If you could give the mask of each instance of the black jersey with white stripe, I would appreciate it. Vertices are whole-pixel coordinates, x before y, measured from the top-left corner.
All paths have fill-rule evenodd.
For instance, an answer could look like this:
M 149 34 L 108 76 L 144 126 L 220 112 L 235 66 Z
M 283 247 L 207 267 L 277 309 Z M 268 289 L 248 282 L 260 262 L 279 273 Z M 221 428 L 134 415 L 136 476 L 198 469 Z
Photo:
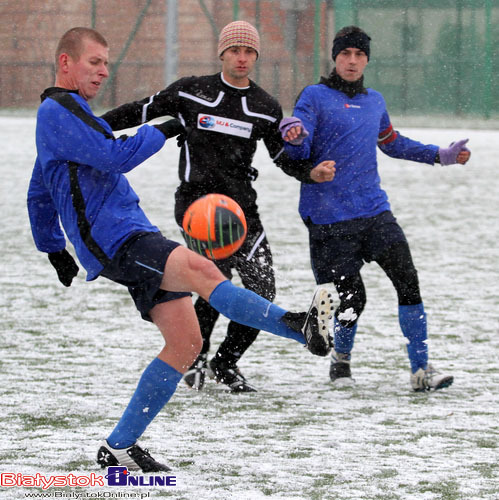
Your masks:
M 139 101 L 123 105 L 107 113 L 102 117 L 116 130 L 136 126 L 158 117 L 171 116 L 178 118 L 187 130 L 186 139 L 182 147 L 179 162 L 179 178 L 181 182 L 176 194 L 178 221 L 188 203 L 205 194 L 215 192 L 226 194 L 234 198 L 248 215 L 256 211 L 256 194 L 250 184 L 259 173 L 253 162 L 258 140 L 263 140 L 272 160 L 289 175 L 293 176 L 303 182 L 312 182 L 309 175 L 312 165 L 308 160 L 292 161 L 283 149 L 283 143 L 278 126 L 282 116 L 281 106 L 275 99 L 252 81 L 247 88 L 237 88 L 225 83 L 219 73 L 213 75 L 182 78 L 156 94 Z

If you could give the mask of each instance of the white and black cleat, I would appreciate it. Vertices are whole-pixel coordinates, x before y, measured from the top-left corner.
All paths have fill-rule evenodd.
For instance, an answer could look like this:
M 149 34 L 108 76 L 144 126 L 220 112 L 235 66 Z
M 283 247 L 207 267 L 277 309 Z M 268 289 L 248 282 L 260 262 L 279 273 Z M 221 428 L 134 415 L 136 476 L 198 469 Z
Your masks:
M 198 357 L 183 377 L 184 382 L 191 388 L 195 390 L 200 391 L 203 389 L 205 381 L 207 369 L 207 354 L 205 353 L 198 356 Z
M 432 365 L 428 365 L 427 369 L 420 368 L 414 373 L 412 373 L 410 378 L 412 389 L 417 392 L 421 392 L 433 390 L 437 390 L 449 387 L 453 383 L 454 379 L 453 375 L 443 374 L 434 369 Z
M 216 382 L 224 384 L 229 388 L 231 393 L 244 393 L 257 392 L 257 389 L 251 384 L 247 380 L 235 363 L 229 363 L 226 361 L 215 358 L 210 361 L 209 366 L 208 375 L 216 380 Z
M 333 350 L 332 354 L 329 374 L 330 378 L 333 383 L 334 387 L 340 388 L 353 386 L 355 384 L 355 380 L 352 377 L 350 363 L 350 355 L 342 353 L 337 353 Z
M 333 341 L 329 333 L 329 323 L 332 318 L 332 301 L 331 294 L 324 288 L 319 287 L 315 292 L 308 312 L 286 312 L 281 319 L 286 325 L 295 330 L 300 332 L 304 335 L 307 349 L 313 354 L 320 356 L 327 356 L 331 350 L 333 345 Z
M 153 472 L 169 472 L 171 469 L 165 465 L 158 462 L 152 457 L 147 449 L 143 449 L 136 443 L 128 448 L 120 449 L 113 448 L 104 440 L 99 448 L 97 455 L 97 463 L 103 468 L 114 466 L 121 466 L 126 467 L 131 471 L 141 471 L 146 473 Z
M 329 322 L 332 317 L 332 300 L 331 295 L 324 287 L 318 287 L 313 296 L 311 305 L 305 319 L 304 325 L 301 330 L 306 339 L 306 346 L 312 354 L 319 356 L 327 356 L 330 352 L 334 343 L 329 333 Z

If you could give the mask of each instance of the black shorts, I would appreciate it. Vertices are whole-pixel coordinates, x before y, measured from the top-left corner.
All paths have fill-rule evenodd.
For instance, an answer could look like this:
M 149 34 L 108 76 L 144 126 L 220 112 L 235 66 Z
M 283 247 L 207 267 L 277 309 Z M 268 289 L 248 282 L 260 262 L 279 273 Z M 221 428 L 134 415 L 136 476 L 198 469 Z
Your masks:
M 118 250 L 111 261 L 103 270 L 100 275 L 127 287 L 132 298 L 143 319 L 152 321 L 148 313 L 155 305 L 191 295 L 191 292 L 171 292 L 160 289 L 161 282 L 163 277 L 165 264 L 171 252 L 181 244 L 167 239 L 159 232 L 142 232 L 133 235 Z
M 358 273 L 365 262 L 375 261 L 384 251 L 396 243 L 402 241 L 406 241 L 405 234 L 390 211 L 385 211 L 378 215 L 368 218 L 360 218 L 332 224 L 316 224 L 306 221 L 309 232 L 309 237 L 311 264 L 317 284 L 334 282 L 345 276 L 352 276 Z

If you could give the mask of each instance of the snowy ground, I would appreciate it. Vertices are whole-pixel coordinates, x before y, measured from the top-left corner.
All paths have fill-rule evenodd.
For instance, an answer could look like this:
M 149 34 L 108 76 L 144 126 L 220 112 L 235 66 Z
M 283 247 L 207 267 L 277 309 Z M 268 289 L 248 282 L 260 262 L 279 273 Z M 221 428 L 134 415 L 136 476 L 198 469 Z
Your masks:
M 357 385 L 349 390 L 334 390 L 328 380 L 328 360 L 314 357 L 294 343 L 263 332 L 241 362 L 242 371 L 260 390 L 254 395 L 229 395 L 211 380 L 203 393 L 194 393 L 182 385 L 142 438 L 144 444 L 173 467 L 179 486 L 119 490 L 123 495 L 140 492 L 154 498 L 194 499 L 415 500 L 497 500 L 499 496 L 499 249 L 497 244 L 499 233 L 499 132 L 403 129 L 405 134 L 422 141 L 444 144 L 468 135 L 473 153 L 469 166 L 441 168 L 398 161 L 380 155 L 381 175 L 394 210 L 410 241 L 428 314 L 433 364 L 455 375 L 455 385 L 438 393 L 418 394 L 410 392 L 408 364 L 398 324 L 395 292 L 376 264 L 363 269 L 369 300 L 360 324 L 352 366 Z M 45 256 L 33 247 L 25 206 L 25 195 L 34 157 L 34 118 L 9 116 L 0 118 L 1 227 L 0 322 L 1 355 L 0 438 L 0 472 L 49 475 L 101 473 L 94 462 L 98 441 L 109 433 L 129 399 L 140 374 L 161 347 L 160 335 L 137 315 L 126 291 L 103 279 L 87 284 L 82 271 L 69 290 L 60 285 Z M 308 261 L 307 234 L 296 212 L 298 184 L 273 167 L 264 149 L 259 149 L 255 163 L 262 171 L 257 184 L 261 214 L 274 251 L 278 288 L 277 304 L 290 308 L 305 309 L 315 285 Z M 152 220 L 171 238 L 181 241 L 172 217 L 177 151 L 173 140 L 162 151 L 129 176 Z M 59 489 L 67 496 L 86 493 L 104 499 L 117 489 Z M 21 498 L 40 489 L 0 487 L 0 498 Z M 215 333 L 215 345 L 223 338 L 226 321 L 221 321 Z M 46 490 L 55 498 L 55 488 Z

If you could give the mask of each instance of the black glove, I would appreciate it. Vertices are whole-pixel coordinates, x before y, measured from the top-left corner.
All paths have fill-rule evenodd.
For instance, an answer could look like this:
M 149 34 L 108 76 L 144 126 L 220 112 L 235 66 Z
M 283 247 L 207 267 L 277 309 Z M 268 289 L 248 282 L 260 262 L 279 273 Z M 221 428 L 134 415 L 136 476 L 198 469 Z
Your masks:
M 58 278 L 63 285 L 67 287 L 71 285 L 73 278 L 78 274 L 79 268 L 73 258 L 66 249 L 61 250 L 61 251 L 48 254 L 48 258 L 53 267 L 57 270 Z
M 177 145 L 180 149 L 181 148 L 187 140 L 192 130 L 192 128 L 188 126 L 184 126 L 184 130 L 181 134 L 177 136 Z
M 180 134 L 185 133 L 185 128 L 178 119 L 173 119 L 153 126 L 159 130 L 163 133 L 166 139 L 174 137 Z

